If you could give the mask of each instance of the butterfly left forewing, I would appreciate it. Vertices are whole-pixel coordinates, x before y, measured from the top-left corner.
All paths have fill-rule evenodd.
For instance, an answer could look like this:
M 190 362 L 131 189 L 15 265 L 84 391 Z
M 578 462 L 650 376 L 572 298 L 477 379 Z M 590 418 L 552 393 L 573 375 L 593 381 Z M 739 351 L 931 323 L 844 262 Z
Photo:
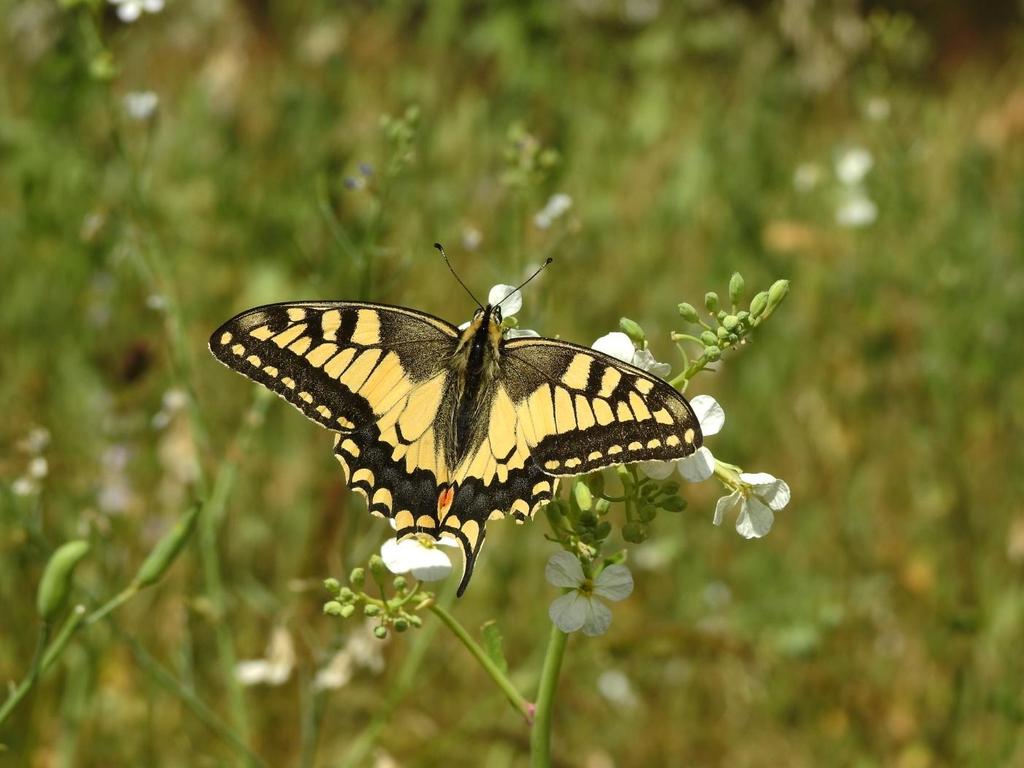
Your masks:
M 686 399 L 665 381 L 598 351 L 552 339 L 522 338 L 505 343 L 501 381 L 515 407 L 517 428 L 539 467 L 551 475 L 576 475 L 612 465 L 652 460 L 674 460 L 694 453 L 703 441 L 698 420 Z

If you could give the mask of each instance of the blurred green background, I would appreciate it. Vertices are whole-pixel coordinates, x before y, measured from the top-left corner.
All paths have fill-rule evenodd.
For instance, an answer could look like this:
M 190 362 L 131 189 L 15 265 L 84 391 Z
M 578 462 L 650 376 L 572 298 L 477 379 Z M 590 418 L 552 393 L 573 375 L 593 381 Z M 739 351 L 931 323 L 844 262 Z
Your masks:
M 361 625 L 323 617 L 321 580 L 363 562 L 389 532 L 345 489 L 326 434 L 214 361 L 204 346 L 211 330 L 237 311 L 264 301 L 352 297 L 410 305 L 460 323 L 473 308 L 429 246 L 439 239 L 478 295 L 554 254 L 556 264 L 526 291 L 522 325 L 588 344 L 627 315 L 644 325 L 657 358 L 680 364 L 668 332 L 684 328 L 675 305 L 724 288 L 735 269 L 758 291 L 780 276 L 793 281 L 790 296 L 749 347 L 693 381 L 688 394 L 713 393 L 727 410 L 726 429 L 707 443 L 721 458 L 786 479 L 794 496 L 767 539 L 749 542 L 711 523 L 716 482 L 683 488 L 690 509 L 655 521 L 650 540 L 629 553 L 638 586 L 602 639 L 572 638 L 557 701 L 555 755 L 563 766 L 1024 766 L 1024 594 L 1024 344 L 1024 67 L 1019 4 L 581 0 L 566 3 L 177 1 L 125 24 L 113 5 L 34 0 L 0 4 L 0 404 L 0 679 L 17 682 L 29 668 L 36 641 L 35 587 L 51 551 L 69 538 L 88 538 L 93 549 L 76 574 L 73 600 L 94 606 L 122 589 L 154 543 L 196 497 L 216 496 L 224 515 L 195 535 L 167 578 L 79 636 L 0 731 L 0 766 L 242 765 L 239 753 L 184 702 L 192 694 L 272 766 L 524 766 L 528 731 L 454 638 L 431 625 L 367 650 Z M 471 590 L 453 609 L 469 628 L 497 618 L 516 681 L 532 696 L 548 626 L 543 564 L 552 550 L 541 519 L 529 526 L 494 523 Z M 271 642 L 279 685 L 235 683 L 233 660 L 263 658 Z M 354 669 L 317 694 L 312 681 L 342 647 Z M 544 228 L 534 218 L 555 192 L 571 196 L 571 209 Z

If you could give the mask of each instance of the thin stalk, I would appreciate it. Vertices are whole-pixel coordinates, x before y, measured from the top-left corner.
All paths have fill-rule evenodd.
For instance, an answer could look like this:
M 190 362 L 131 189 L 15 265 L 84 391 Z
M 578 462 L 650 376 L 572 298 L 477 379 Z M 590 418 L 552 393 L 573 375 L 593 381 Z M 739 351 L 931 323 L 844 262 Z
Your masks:
M 118 628 L 118 633 L 128 645 L 138 665 L 159 684 L 178 698 L 207 727 L 237 750 L 250 764 L 265 767 L 266 763 L 248 747 L 247 741 L 238 735 L 229 727 L 200 699 L 190 690 L 186 688 L 136 641 Z
M 531 768 L 551 768 L 551 741 L 552 707 L 568 637 L 569 636 L 553 624 L 542 669 L 530 742 L 531 748 Z
M 57 636 L 49 645 L 45 646 L 49 631 L 48 626 L 41 629 L 39 642 L 31 671 L 9 695 L 0 708 L 0 725 L 4 722 L 15 708 L 34 686 L 37 681 L 57 659 L 66 647 L 85 615 L 85 608 L 80 605 L 74 608 L 71 614 L 65 622 Z
M 430 609 L 455 635 L 477 660 L 498 686 L 515 709 L 521 713 L 529 725 L 533 719 L 533 706 L 518 691 L 508 677 L 495 663 L 457 620 L 444 608 L 434 603 Z

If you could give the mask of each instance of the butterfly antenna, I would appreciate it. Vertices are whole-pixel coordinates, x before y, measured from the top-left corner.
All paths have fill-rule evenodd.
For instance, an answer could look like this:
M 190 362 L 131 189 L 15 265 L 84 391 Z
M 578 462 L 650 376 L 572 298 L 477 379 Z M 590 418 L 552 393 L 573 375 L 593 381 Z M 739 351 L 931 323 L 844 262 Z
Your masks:
M 545 261 L 532 275 L 516 288 L 505 296 L 496 306 L 499 306 L 512 295 L 518 291 L 535 278 L 549 265 L 553 262 L 553 258 L 549 257 Z
M 444 250 L 443 246 L 439 243 L 434 243 L 434 247 L 441 253 L 449 269 L 455 278 L 477 305 L 482 309 L 483 307 L 453 268 Z

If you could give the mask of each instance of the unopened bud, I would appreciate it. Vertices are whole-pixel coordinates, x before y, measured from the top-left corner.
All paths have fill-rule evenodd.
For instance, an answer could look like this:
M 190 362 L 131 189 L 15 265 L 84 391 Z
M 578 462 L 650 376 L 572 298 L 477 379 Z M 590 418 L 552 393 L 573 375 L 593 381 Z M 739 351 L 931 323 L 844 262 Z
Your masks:
M 699 322 L 699 317 L 696 309 L 690 303 L 683 302 L 678 305 L 678 311 L 680 316 L 686 321 L 691 323 L 695 323 Z
M 341 616 L 345 607 L 340 602 L 334 601 L 329 601 L 323 605 L 323 613 L 327 615 L 336 616 Z
M 625 541 L 632 543 L 641 543 L 646 540 L 648 533 L 647 526 L 642 523 L 636 522 L 629 522 L 624 525 L 622 529 L 622 536 Z
M 705 296 L 705 305 L 708 311 L 714 312 L 718 309 L 719 303 L 719 298 L 716 292 L 707 292 Z
M 714 362 L 718 361 L 721 357 L 721 351 L 720 347 L 716 346 L 710 346 L 705 348 L 704 354 L 709 362 Z
M 323 581 L 324 588 L 330 593 L 336 596 L 339 594 L 341 587 L 340 582 L 334 578 L 328 578 Z
M 742 295 L 744 288 L 744 280 L 741 274 L 737 272 L 732 275 L 729 284 L 729 294 L 731 303 L 734 305 L 738 303 Z
M 352 586 L 358 589 L 364 585 L 365 581 L 365 569 L 361 567 L 357 567 L 352 570 L 349 576 L 349 581 Z
M 750 304 L 750 316 L 755 319 L 760 317 L 767 305 L 768 301 L 768 291 L 762 291 L 755 295 Z
M 143 562 L 135 576 L 134 582 L 140 588 L 149 586 L 157 582 L 170 567 L 193 532 L 200 509 L 199 505 L 193 505 L 159 541 Z
M 373 603 L 369 603 L 364 606 L 364 615 L 370 617 L 374 617 L 380 615 L 381 611 L 381 607 Z
M 393 581 L 393 585 L 396 591 L 401 591 L 405 590 L 407 586 L 407 582 L 404 576 L 399 575 L 395 577 Z
M 368 562 L 368 566 L 373 576 L 376 580 L 382 580 L 387 574 L 387 568 L 382 558 L 379 555 L 375 554 L 370 557 Z
M 731 332 L 737 327 L 739 323 L 739 318 L 735 315 L 727 315 L 722 322 L 724 328 Z
M 716 334 L 713 332 L 705 330 L 705 331 L 701 333 L 700 338 L 701 342 L 705 345 L 705 347 L 717 345 L 718 340 Z
M 376 638 L 382 640 L 387 638 L 388 632 L 386 626 L 380 625 L 374 628 L 373 633 Z
M 592 508 L 593 500 L 589 487 L 583 482 L 576 482 L 573 486 L 573 493 L 576 503 L 581 510 L 588 511 Z
M 620 329 L 638 346 L 642 348 L 645 344 L 646 338 L 645 332 L 639 324 L 627 317 L 621 317 L 619 321 Z
M 768 313 L 772 312 L 788 294 L 790 285 L 788 280 L 780 279 L 773 283 L 768 292 Z
M 404 632 L 408 629 L 410 625 L 408 620 L 402 617 L 399 617 L 394 620 L 393 624 L 394 628 L 397 632 Z

